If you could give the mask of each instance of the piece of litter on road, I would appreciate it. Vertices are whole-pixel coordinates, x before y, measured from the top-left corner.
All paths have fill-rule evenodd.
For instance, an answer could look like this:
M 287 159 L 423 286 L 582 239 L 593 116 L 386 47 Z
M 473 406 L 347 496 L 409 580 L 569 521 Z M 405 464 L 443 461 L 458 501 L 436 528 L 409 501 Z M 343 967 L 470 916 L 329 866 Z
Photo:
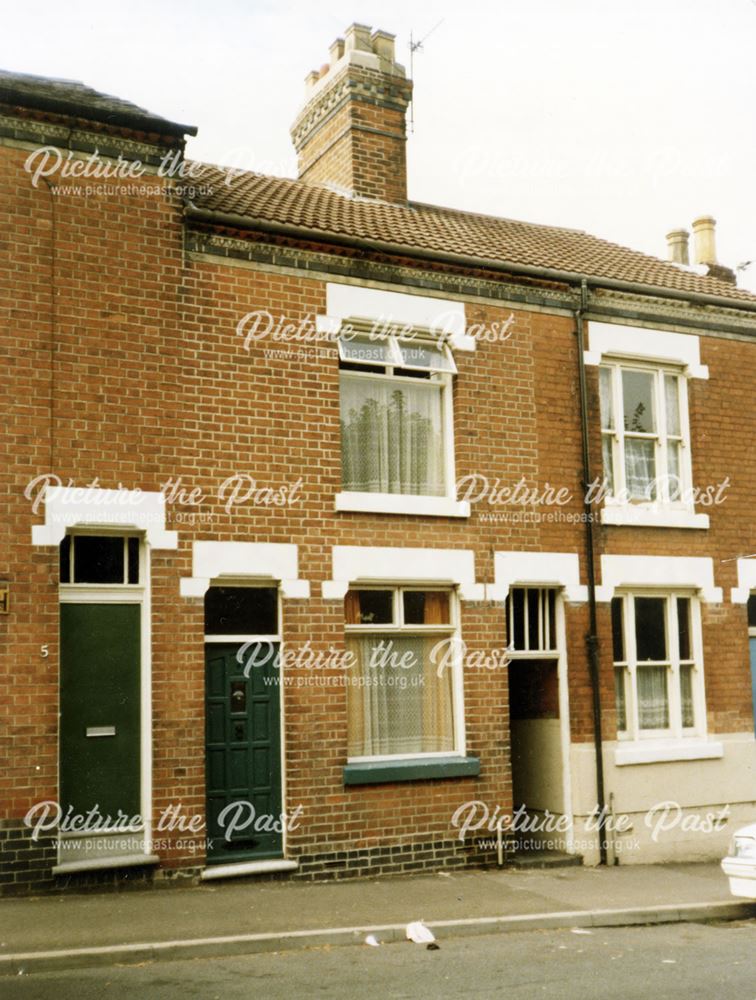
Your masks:
M 379 947 L 380 943 L 372 933 L 365 938 L 365 944 L 375 947 Z
M 663 960 L 662 959 L 662 964 L 677 964 L 676 960 L 667 959 Z
M 432 942 L 427 945 L 427 950 L 440 950 L 440 946 L 436 942 Z
M 406 928 L 406 938 L 418 944 L 429 944 L 435 942 L 435 938 L 431 930 L 424 925 L 423 921 L 415 921 L 408 924 Z
M 590 930 L 582 928 L 572 928 L 570 933 L 581 935 L 591 935 L 593 932 Z

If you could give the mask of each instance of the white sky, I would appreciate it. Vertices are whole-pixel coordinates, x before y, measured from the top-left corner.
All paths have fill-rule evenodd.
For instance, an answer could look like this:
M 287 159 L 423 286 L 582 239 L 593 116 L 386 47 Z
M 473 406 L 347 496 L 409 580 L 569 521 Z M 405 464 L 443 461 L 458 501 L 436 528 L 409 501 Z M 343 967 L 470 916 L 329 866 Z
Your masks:
M 755 182 L 756 178 L 756 0 L 530 0 L 526 3 L 444 0 L 426 4 L 413 0 L 289 2 L 226 0 L 131 0 L 123 4 L 40 0 L 24 5 L 3 3 L 0 68 L 73 78 L 200 129 L 189 145 L 190 156 L 293 177 L 296 167 L 288 129 L 303 101 L 305 73 L 328 60 L 328 46 L 353 20 L 397 34 L 398 60 L 407 63 L 409 33 L 420 39 L 442 20 L 415 59 L 415 130 L 408 143 L 409 192 L 413 199 L 521 219 L 577 228 L 664 257 L 666 232 L 707 213 L 717 218 L 719 260 L 731 266 L 756 258 Z M 739 285 L 756 290 L 756 262 L 740 276 Z

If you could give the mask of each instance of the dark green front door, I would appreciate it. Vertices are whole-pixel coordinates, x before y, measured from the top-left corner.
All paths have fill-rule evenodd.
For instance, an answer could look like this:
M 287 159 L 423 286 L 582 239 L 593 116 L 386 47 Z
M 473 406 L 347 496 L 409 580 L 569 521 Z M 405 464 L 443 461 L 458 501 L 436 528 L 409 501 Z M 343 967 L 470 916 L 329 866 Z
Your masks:
M 277 659 L 268 646 L 260 664 L 251 666 L 247 654 L 238 662 L 239 643 L 206 644 L 206 767 L 209 864 L 281 857 L 283 848 L 280 742 L 280 711 Z
M 102 816 L 118 817 L 118 813 L 131 817 L 140 814 L 140 605 L 107 603 L 95 604 L 63 603 L 60 607 L 61 648 L 60 689 L 60 802 L 64 815 L 70 806 L 77 815 L 86 814 L 95 807 Z

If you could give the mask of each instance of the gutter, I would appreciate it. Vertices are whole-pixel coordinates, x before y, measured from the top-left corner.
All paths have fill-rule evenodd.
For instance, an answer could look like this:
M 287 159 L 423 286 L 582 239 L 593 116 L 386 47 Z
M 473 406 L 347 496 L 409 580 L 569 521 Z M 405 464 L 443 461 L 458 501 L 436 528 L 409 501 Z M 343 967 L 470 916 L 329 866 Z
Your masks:
M 549 280 L 572 286 L 578 285 L 584 277 L 580 273 L 525 264 L 508 262 L 492 258 L 419 248 L 386 241 L 346 235 L 308 227 L 200 208 L 190 202 L 185 205 L 185 216 L 207 224 L 226 225 L 237 229 L 250 230 L 360 249 L 373 252 L 430 260 Z M 756 301 L 741 300 L 714 294 L 682 290 L 617 279 L 595 276 L 591 279 L 603 288 L 645 294 L 660 298 L 673 299 L 705 306 L 734 309 L 756 313 Z

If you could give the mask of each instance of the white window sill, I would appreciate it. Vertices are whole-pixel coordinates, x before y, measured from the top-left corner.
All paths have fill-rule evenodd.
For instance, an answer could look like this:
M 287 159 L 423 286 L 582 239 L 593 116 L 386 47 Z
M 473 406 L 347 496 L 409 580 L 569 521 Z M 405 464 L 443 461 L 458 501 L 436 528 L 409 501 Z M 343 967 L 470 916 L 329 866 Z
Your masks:
M 454 517 L 465 518 L 470 517 L 470 504 L 466 501 L 457 501 L 448 497 L 434 497 L 399 494 L 390 494 L 359 492 L 339 492 L 335 498 L 335 510 L 345 512 L 356 512 Z
M 614 750 L 614 762 L 616 766 L 723 758 L 724 753 L 723 744 L 719 742 L 693 738 L 687 739 L 683 738 L 678 740 L 653 740 L 619 743 Z
M 135 854 L 129 855 L 104 857 L 66 862 L 62 862 L 53 867 L 52 872 L 55 876 L 85 871 L 129 867 L 158 865 L 160 860 L 156 854 Z
M 282 859 L 272 859 L 253 862 L 244 862 L 233 864 L 209 866 L 203 870 L 200 877 L 202 881 L 212 880 L 258 874 L 271 873 L 296 870 L 299 866 L 297 861 Z
M 601 523 L 607 525 L 699 529 L 709 529 L 709 516 L 705 514 L 698 514 L 691 510 L 660 506 L 656 504 L 647 505 L 623 504 L 613 505 L 607 504 L 601 510 Z

